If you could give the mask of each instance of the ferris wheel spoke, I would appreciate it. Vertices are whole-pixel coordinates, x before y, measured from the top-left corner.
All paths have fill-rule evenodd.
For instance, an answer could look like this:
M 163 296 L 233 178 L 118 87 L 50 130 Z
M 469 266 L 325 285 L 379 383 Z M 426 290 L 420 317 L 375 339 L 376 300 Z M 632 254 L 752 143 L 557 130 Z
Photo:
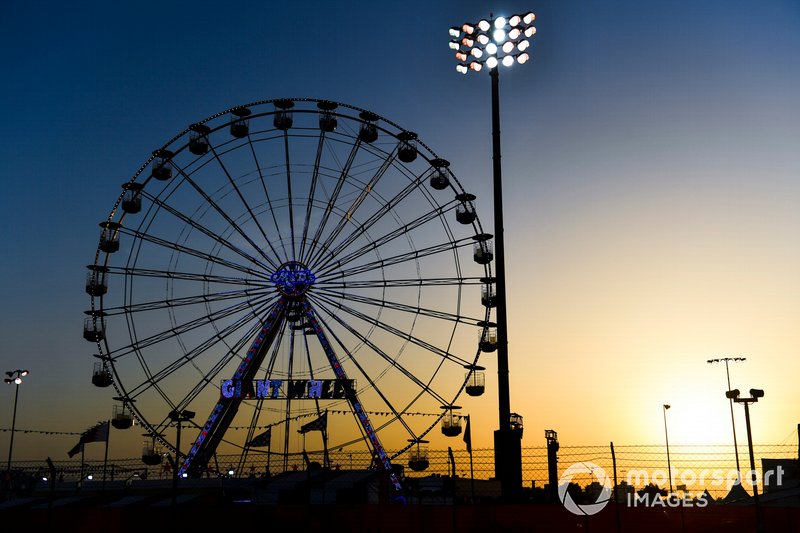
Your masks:
M 123 267 L 110 266 L 106 267 L 110 275 L 119 275 L 128 276 L 132 278 L 140 277 L 145 278 L 161 278 L 175 280 L 191 281 L 204 283 L 227 284 L 241 286 L 251 286 L 263 288 L 273 286 L 269 281 L 267 276 L 261 272 L 252 272 L 253 276 L 257 274 L 260 279 L 253 279 L 238 277 L 214 275 L 205 273 L 201 273 L 132 267 Z
M 341 170 L 336 185 L 329 198 L 312 240 L 313 244 L 320 242 L 329 218 L 334 209 L 340 193 L 346 181 L 362 142 L 358 138 L 353 144 L 347 160 Z M 315 255 L 322 254 L 324 250 L 316 250 L 313 246 L 309 250 L 309 257 L 305 259 L 300 260 L 307 264 L 313 264 Z
M 226 344 L 225 355 L 221 357 L 208 372 L 204 374 L 203 378 L 194 390 L 201 390 L 235 357 L 239 349 L 246 345 L 247 341 L 253 337 L 261 327 L 261 323 L 253 318 L 260 316 L 272 303 L 267 301 L 251 314 L 244 315 L 218 333 L 205 340 L 179 358 L 155 373 L 148 374 L 148 379 L 130 391 L 130 397 L 135 398 L 143 393 L 150 387 L 158 386 L 162 380 L 178 371 L 201 355 L 220 343 Z M 234 334 L 249 322 L 253 323 L 231 346 L 227 345 L 226 339 Z M 183 405 L 188 405 L 188 399 L 194 398 L 192 391 L 180 402 L 172 406 Z
M 334 300 L 324 295 L 315 294 L 313 299 L 317 304 L 324 303 L 343 311 L 364 322 L 375 326 L 403 340 L 407 340 L 424 349 L 446 360 L 456 363 L 461 366 L 471 364 L 471 362 L 461 358 L 451 353 L 446 350 L 429 343 L 416 336 L 412 335 L 390 325 L 372 316 L 368 315 L 349 306 L 343 302 Z
M 309 231 L 319 176 L 323 149 L 325 145 L 325 134 L 324 130 L 320 130 L 319 140 L 317 146 L 314 164 L 310 183 L 302 236 L 300 243 L 300 248 L 299 257 L 305 257 L 305 249 Z
M 460 323 L 475 326 L 485 318 L 478 319 L 437 310 L 431 309 L 395 302 L 385 299 L 379 299 L 349 292 L 348 293 L 331 290 L 317 289 L 316 294 L 323 294 L 331 300 L 339 299 L 343 299 L 347 301 L 361 303 L 381 308 L 386 308 L 400 311 L 414 315 L 418 315 L 456 323 Z
M 284 130 L 283 141 L 284 139 L 284 157 L 286 178 L 288 199 L 290 237 L 292 252 L 291 259 L 296 260 L 297 258 L 295 236 L 294 212 L 292 184 L 292 175 L 290 158 L 288 130 Z
M 263 276 L 263 270 L 255 269 L 221 258 L 210 253 L 205 252 L 160 238 L 150 234 L 128 229 L 120 229 L 121 233 L 127 234 L 143 241 L 149 242 L 158 246 L 186 254 L 205 261 L 227 267 L 243 273 L 255 276 Z
M 117 359 L 141 349 L 146 348 L 197 329 L 207 325 L 212 325 L 217 321 L 236 314 L 267 301 L 271 299 L 275 299 L 275 295 L 267 295 L 254 301 L 249 301 L 241 302 L 198 318 L 189 321 L 179 325 L 173 325 L 173 327 L 166 329 L 140 340 L 133 338 L 133 343 L 112 351 L 108 355 L 113 359 Z
M 330 257 L 338 257 L 336 260 L 328 259 L 325 264 L 315 267 L 321 277 L 328 272 L 340 266 L 351 262 L 367 254 L 376 250 L 398 238 L 405 236 L 421 227 L 425 224 L 440 217 L 446 212 L 456 207 L 455 201 L 453 203 L 440 206 L 433 210 L 413 220 L 378 238 L 345 256 L 339 257 L 344 248 L 338 248 Z M 353 234 L 363 234 L 366 229 L 359 227 Z
M 383 259 L 379 259 L 374 261 L 329 274 L 325 273 L 318 274 L 318 278 L 325 275 L 327 279 L 347 278 L 348 277 L 398 264 L 449 251 L 455 250 L 462 247 L 470 246 L 473 241 L 470 237 L 459 240 L 410 251 Z M 336 265 L 343 266 L 344 262 Z
M 104 307 L 103 312 L 108 316 L 130 313 L 137 313 L 156 310 L 171 309 L 177 307 L 212 303 L 229 300 L 243 298 L 249 298 L 253 296 L 260 296 L 273 289 L 265 287 L 258 288 L 226 291 L 211 293 L 206 293 L 190 296 L 178 298 L 157 300 L 113 307 Z
M 256 215 L 229 171 L 212 144 L 211 150 L 221 169 L 225 175 L 228 181 L 250 216 L 250 220 L 255 224 L 264 240 L 277 257 L 277 252 L 272 246 L 270 240 Z
M 272 199 L 269 193 L 265 178 L 259 159 L 258 154 L 256 153 L 252 138 L 248 137 L 248 145 L 258 172 L 259 178 L 269 210 L 273 224 L 274 224 L 276 233 L 284 253 L 282 262 L 288 260 L 289 255 L 285 247 L 284 240 L 282 235 L 281 228 L 276 216 L 276 210 L 273 205 Z M 267 241 L 273 253 L 278 257 L 280 257 L 268 239 Z
M 271 267 L 277 269 L 279 265 L 275 263 L 269 255 L 265 253 L 261 247 L 257 245 L 247 233 L 217 204 L 211 196 L 207 193 L 180 167 L 176 167 L 186 183 L 190 185 L 230 226 L 238 234 L 255 250 L 262 256 Z M 269 244 L 269 240 L 266 242 Z
M 478 285 L 486 283 L 486 277 L 447 277 L 445 278 L 421 278 L 366 280 L 346 280 L 342 281 L 338 280 L 318 280 L 315 284 L 316 287 L 326 289 L 382 288 L 417 287 L 449 286 L 468 285 Z
M 434 391 L 428 385 L 415 376 L 414 372 L 408 369 L 388 354 L 381 348 L 358 330 L 343 319 L 340 313 L 333 312 L 324 305 L 316 301 L 315 306 L 324 311 L 332 319 L 346 330 L 357 339 L 362 342 L 370 348 L 384 360 L 396 369 L 423 392 L 431 397 L 441 405 L 445 405 L 449 402 Z M 360 371 L 363 371 L 356 358 L 352 358 L 354 364 L 358 367 Z M 395 416 L 399 414 L 397 410 L 393 408 Z M 392 404 L 386 399 L 387 405 Z M 329 332 L 331 328 L 326 326 Z M 370 382 L 374 387 L 374 382 Z M 337 342 L 340 342 L 337 337 Z
M 219 360 L 188 393 L 178 404 L 176 408 L 182 408 L 187 406 L 208 386 L 218 386 L 212 382 L 228 364 L 235 358 L 237 353 L 242 349 L 246 347 L 248 342 L 258 333 L 262 326 L 261 322 L 255 321 L 251 327 L 227 350 L 224 357 L 221 356 Z M 269 304 L 262 307 L 265 311 Z M 220 339 L 226 336 L 221 334 Z
M 387 407 L 393 412 L 396 417 L 407 430 L 413 434 L 413 431 L 408 426 L 390 400 L 376 385 L 375 381 L 363 366 L 359 364 L 357 358 L 350 356 L 348 360 L 368 382 L 371 388 L 380 398 Z M 320 317 L 318 313 L 314 313 L 315 317 L 340 347 L 345 354 L 349 355 L 344 344 L 338 337 L 328 324 Z M 328 314 L 336 319 L 335 315 Z M 311 305 L 312 310 L 315 307 Z
M 334 248 L 332 250 L 329 257 L 335 257 L 355 242 L 362 238 L 362 234 L 366 232 L 377 223 L 386 215 L 393 212 L 410 194 L 419 189 L 422 181 L 421 175 L 411 180 L 398 194 L 382 203 L 381 207 L 360 225 L 346 238 Z M 321 263 L 311 266 L 314 268 L 324 268 L 328 261 Z M 447 209 L 448 204 L 443 204 L 439 206 L 440 213 Z
M 219 235 L 190 217 L 171 206 L 159 198 L 155 196 L 147 194 L 143 191 L 143 195 L 150 201 L 161 209 L 167 212 L 198 231 L 220 245 L 246 260 L 260 266 L 266 270 L 268 267 L 256 257 L 235 246 L 227 239 Z
M 320 247 L 321 250 L 326 250 L 330 247 L 345 228 L 358 209 L 392 165 L 395 159 L 397 152 L 397 148 L 385 157 L 382 164 L 365 185 L 347 210 L 345 215 L 341 217 L 338 223 L 325 240 Z
M 267 359 L 267 363 L 265 368 L 265 372 L 267 376 L 271 375 L 274 370 L 275 370 L 276 364 L 279 360 L 281 355 L 281 349 L 284 348 L 283 344 L 287 326 L 285 320 L 279 327 L 279 332 L 274 341 Z

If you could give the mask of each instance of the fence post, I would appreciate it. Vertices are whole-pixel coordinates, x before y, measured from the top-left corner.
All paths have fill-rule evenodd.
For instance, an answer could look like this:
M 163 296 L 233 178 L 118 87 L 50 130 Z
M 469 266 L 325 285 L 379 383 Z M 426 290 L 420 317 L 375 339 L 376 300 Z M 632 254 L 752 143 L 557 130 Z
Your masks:
M 618 491 L 617 470 L 614 446 L 613 441 L 610 442 L 610 447 L 612 459 L 612 467 L 613 471 L 614 483 L 613 493 L 615 513 L 616 525 L 616 529 L 617 533 L 620 533 L 620 517 L 619 510 Z

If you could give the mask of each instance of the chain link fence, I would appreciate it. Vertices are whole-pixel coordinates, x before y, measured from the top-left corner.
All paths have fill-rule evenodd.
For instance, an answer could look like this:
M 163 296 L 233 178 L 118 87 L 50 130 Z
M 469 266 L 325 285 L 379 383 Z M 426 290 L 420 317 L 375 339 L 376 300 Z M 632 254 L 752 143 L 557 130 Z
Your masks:
M 560 475 L 573 464 L 591 465 L 592 472 L 576 476 L 570 481 L 584 487 L 598 481 L 603 472 L 613 484 L 615 477 L 619 486 L 639 490 L 651 484 L 663 489 L 671 489 L 695 496 L 706 490 L 715 500 L 726 496 L 737 476 L 736 459 L 733 445 L 670 445 L 668 463 L 665 445 L 615 445 L 616 473 L 610 446 L 575 446 L 561 445 L 557 453 L 557 471 Z M 314 464 L 325 465 L 323 452 L 288 455 L 251 451 L 243 462 L 239 455 L 216 455 L 208 466 L 207 477 L 262 477 L 288 471 L 306 470 Z M 494 449 L 473 449 L 472 458 L 464 448 L 452 449 L 452 463 L 449 450 L 427 450 L 427 469 L 416 471 L 409 466 L 409 452 L 394 458 L 393 463 L 402 466 L 406 477 L 450 476 L 454 468 L 457 477 L 484 480 L 494 478 Z M 165 455 L 159 464 L 146 466 L 140 458 L 109 459 L 105 467 L 105 475 L 107 480 L 150 479 L 169 479 L 172 475 L 172 465 Z M 531 488 L 543 488 L 548 482 L 548 460 L 546 447 L 527 447 L 522 449 L 523 486 Z M 52 461 L 57 482 L 74 482 L 91 477 L 96 480 L 102 479 L 104 472 L 103 461 Z M 367 450 L 356 451 L 329 451 L 329 467 L 336 470 L 364 470 L 372 466 L 372 454 Z M 754 446 L 759 483 L 763 483 L 762 460 L 778 460 L 797 461 L 797 446 L 792 444 Z M 15 475 L 29 477 L 33 482 L 42 481 L 52 475 L 45 460 L 39 461 L 15 461 L 12 466 Z M 749 492 L 751 488 L 748 474 L 750 467 L 747 447 L 739 447 L 742 487 Z

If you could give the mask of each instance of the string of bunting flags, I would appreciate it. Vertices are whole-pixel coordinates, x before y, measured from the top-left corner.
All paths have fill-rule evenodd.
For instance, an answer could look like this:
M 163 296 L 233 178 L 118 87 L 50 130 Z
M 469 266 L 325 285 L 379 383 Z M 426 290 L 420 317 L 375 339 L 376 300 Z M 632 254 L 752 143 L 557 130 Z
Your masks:
M 25 433 L 51 435 L 81 435 L 81 432 L 68 432 L 58 431 L 38 430 L 18 429 L 14 429 L 14 433 Z M 13 431 L 9 428 L 0 428 L 0 432 L 10 432 Z
M 429 413 L 413 412 L 403 414 L 404 417 L 411 416 L 420 416 L 441 417 L 442 413 Z M 309 413 L 300 415 L 290 418 L 289 421 L 295 421 L 311 417 L 318 417 L 317 413 Z M 287 420 L 283 420 L 274 424 L 259 426 L 252 426 L 253 430 L 254 429 L 266 429 L 283 424 Z M 373 416 L 394 416 L 394 412 L 380 412 L 370 411 L 366 413 Z M 328 410 L 329 414 L 352 415 L 352 411 L 348 410 Z M 232 426 L 227 429 L 232 430 L 250 429 L 250 426 Z M 453 417 L 461 416 L 454 414 Z

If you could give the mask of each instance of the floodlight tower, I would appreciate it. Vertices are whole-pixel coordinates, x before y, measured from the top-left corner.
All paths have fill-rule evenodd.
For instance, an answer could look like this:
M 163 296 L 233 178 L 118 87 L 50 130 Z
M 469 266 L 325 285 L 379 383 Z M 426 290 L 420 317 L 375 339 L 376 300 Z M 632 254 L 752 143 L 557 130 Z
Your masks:
M 13 413 L 12 424 L 8 456 L 7 469 L 8 474 L 10 477 L 14 436 L 15 432 L 15 428 L 19 387 L 23 382 L 22 378 L 28 375 L 30 371 L 17 369 L 12 371 L 7 371 L 3 383 L 15 385 L 15 391 Z
M 491 79 L 492 132 L 493 146 L 493 176 L 496 300 L 499 414 L 499 428 L 494 435 L 495 453 L 495 476 L 501 480 L 503 498 L 514 499 L 521 491 L 522 478 L 521 455 L 522 418 L 514 412 L 513 419 L 510 407 L 507 313 L 503 218 L 499 107 L 499 67 L 509 67 L 527 62 L 530 58 L 527 51 L 530 46 L 529 38 L 535 34 L 536 28 L 532 25 L 535 18 L 533 12 L 509 17 L 493 17 L 451 28 L 450 48 L 454 50 L 458 62 L 456 69 L 459 73 L 478 72 L 486 68 Z
M 733 432 L 734 448 L 736 459 L 737 477 L 739 483 L 741 480 L 741 470 L 738 452 L 738 446 L 736 434 L 733 406 L 734 402 L 732 398 L 729 398 L 730 413 Z M 746 361 L 746 357 L 724 357 L 722 358 L 716 358 L 707 360 L 707 364 L 713 364 L 723 362 L 725 363 L 728 390 L 732 390 L 730 379 L 729 366 L 729 362 L 742 362 Z

